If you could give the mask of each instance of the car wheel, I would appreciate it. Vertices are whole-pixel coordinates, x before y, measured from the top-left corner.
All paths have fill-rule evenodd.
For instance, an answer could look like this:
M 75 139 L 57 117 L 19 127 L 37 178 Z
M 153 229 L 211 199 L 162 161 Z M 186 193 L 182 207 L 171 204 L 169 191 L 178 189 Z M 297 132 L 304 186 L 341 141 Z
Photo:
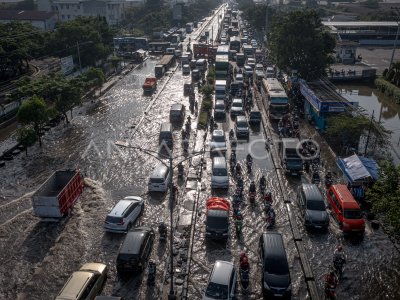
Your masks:
M 130 223 L 132 222 L 128 223 L 127 227 L 127 231 L 129 231 L 132 227 L 132 223 Z

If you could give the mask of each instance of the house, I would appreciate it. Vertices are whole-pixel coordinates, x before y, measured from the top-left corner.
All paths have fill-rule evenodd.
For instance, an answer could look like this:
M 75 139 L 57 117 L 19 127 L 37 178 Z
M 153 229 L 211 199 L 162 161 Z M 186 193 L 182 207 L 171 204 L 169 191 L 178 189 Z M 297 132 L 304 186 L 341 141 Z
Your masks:
M 32 24 L 32 26 L 36 27 L 42 30 L 53 30 L 58 20 L 58 14 L 55 12 L 38 11 L 8 10 L 0 10 L 0 23 L 7 23 L 15 21 L 23 22 L 27 22 Z

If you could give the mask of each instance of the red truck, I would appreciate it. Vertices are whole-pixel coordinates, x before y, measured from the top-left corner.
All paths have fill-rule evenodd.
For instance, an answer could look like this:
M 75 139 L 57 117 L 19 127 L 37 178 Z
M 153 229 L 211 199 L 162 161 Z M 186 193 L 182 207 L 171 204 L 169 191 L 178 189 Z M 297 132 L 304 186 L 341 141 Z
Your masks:
M 67 215 L 83 191 L 84 187 L 84 182 L 79 170 L 60 170 L 53 173 L 32 196 L 33 211 L 36 216 L 46 219 L 62 218 Z
M 216 55 L 217 51 L 217 47 L 213 47 L 212 45 L 204 43 L 198 43 L 193 45 L 193 54 L 195 59 L 200 58 L 206 58 L 215 60 Z

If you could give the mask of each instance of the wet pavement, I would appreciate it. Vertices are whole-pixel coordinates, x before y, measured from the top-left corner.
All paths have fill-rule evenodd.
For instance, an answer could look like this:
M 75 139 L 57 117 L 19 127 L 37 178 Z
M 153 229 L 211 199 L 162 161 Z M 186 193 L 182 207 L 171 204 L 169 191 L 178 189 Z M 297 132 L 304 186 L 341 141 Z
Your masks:
M 144 65 L 132 71 L 98 101 L 86 104 L 75 110 L 72 122 L 68 127 L 61 124 L 49 132 L 44 138 L 42 150 L 36 145 L 30 149 L 27 157 L 22 154 L 0 171 L 0 299 L 54 299 L 71 273 L 87 262 L 105 262 L 109 268 L 109 276 L 102 294 L 122 296 L 126 299 L 161 299 L 168 245 L 159 242 L 156 234 L 151 259 L 157 262 L 157 287 L 146 286 L 147 271 L 126 280 L 118 278 L 115 267 L 115 260 L 124 235 L 104 233 L 102 227 L 105 216 L 120 198 L 129 195 L 140 195 L 146 199 L 145 211 L 136 225 L 148 225 L 156 229 L 158 222 L 163 221 L 169 223 L 168 194 L 147 194 L 147 179 L 158 160 L 137 150 L 116 148 L 113 143 L 118 140 L 129 141 L 133 145 L 158 151 L 158 133 L 161 123 L 168 120 L 170 105 L 175 102 L 182 103 L 189 107 L 188 98 L 183 97 L 183 82 L 190 77 L 182 75 L 179 69 L 169 77 L 165 76 L 158 85 L 158 91 L 169 80 L 157 99 L 143 96 L 141 86 L 146 75 L 153 73 L 157 58 L 150 58 Z M 218 195 L 230 198 L 235 188 L 233 179 L 227 192 L 210 191 L 211 158 L 206 154 L 206 164 L 199 185 L 198 214 L 195 224 L 193 249 L 188 289 L 189 299 L 200 299 L 208 277 L 216 259 L 232 260 L 238 268 L 239 251 L 245 250 L 249 254 L 251 267 L 251 286 L 248 295 L 242 295 L 239 287 L 237 291 L 239 299 L 261 299 L 261 271 L 257 250 L 259 234 L 265 229 L 265 223 L 259 200 L 253 206 L 247 201 L 248 180 L 260 178 L 261 173 L 267 176 L 267 189 L 272 192 L 277 213 L 276 230 L 283 235 L 289 262 L 293 288 L 293 299 L 307 299 L 307 292 L 282 195 L 282 190 L 290 200 L 295 201 L 295 191 L 300 182 L 309 182 L 309 176 L 304 176 L 300 179 L 288 178 L 283 181 L 281 191 L 269 152 L 265 150 L 263 142 L 265 135 L 261 128 L 252 128 L 249 141 L 239 141 L 236 158 L 243 163 L 249 150 L 255 158 L 252 174 L 245 173 L 245 200 L 242 207 L 244 218 L 243 234 L 238 238 L 231 225 L 230 239 L 224 244 L 205 240 L 205 202 L 210 195 Z M 373 230 L 367 225 L 365 238 L 360 242 L 344 239 L 348 262 L 345 268 L 345 276 L 338 288 L 338 299 L 400 299 L 399 253 L 381 229 Z M 59 223 L 43 223 L 32 214 L 30 195 L 55 169 L 78 168 L 85 174 L 87 187 L 75 207 L 70 217 Z M 322 277 L 331 265 L 334 248 L 341 236 L 340 232 L 333 219 L 327 233 L 306 232 L 301 224 L 297 208 L 293 205 L 309 258 L 322 296 Z M 191 202 L 196 200 L 195 190 L 187 193 L 179 193 L 182 206 L 190 210 Z M 182 153 L 180 126 L 174 129 L 174 155 Z M 226 122 L 217 123 L 227 134 L 234 122 L 227 116 Z M 192 122 L 191 146 L 202 137 L 203 132 L 198 132 L 195 138 L 195 122 Z M 203 147 L 200 141 L 196 146 L 199 151 Z M 302 135 L 309 137 L 311 133 L 303 131 Z M 199 160 L 193 159 L 192 164 L 196 165 Z M 324 162 L 332 161 L 324 156 Z M 208 135 L 205 150 L 209 141 Z

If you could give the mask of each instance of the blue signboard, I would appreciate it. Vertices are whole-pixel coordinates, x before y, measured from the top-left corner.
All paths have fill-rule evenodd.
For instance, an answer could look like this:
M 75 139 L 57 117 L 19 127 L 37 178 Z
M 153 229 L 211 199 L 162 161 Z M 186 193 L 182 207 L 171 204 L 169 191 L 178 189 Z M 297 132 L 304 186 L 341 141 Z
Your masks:
M 320 102 L 318 98 L 308 87 L 305 83 L 304 81 L 300 81 L 300 90 L 302 94 L 311 105 L 318 111 L 320 111 Z

